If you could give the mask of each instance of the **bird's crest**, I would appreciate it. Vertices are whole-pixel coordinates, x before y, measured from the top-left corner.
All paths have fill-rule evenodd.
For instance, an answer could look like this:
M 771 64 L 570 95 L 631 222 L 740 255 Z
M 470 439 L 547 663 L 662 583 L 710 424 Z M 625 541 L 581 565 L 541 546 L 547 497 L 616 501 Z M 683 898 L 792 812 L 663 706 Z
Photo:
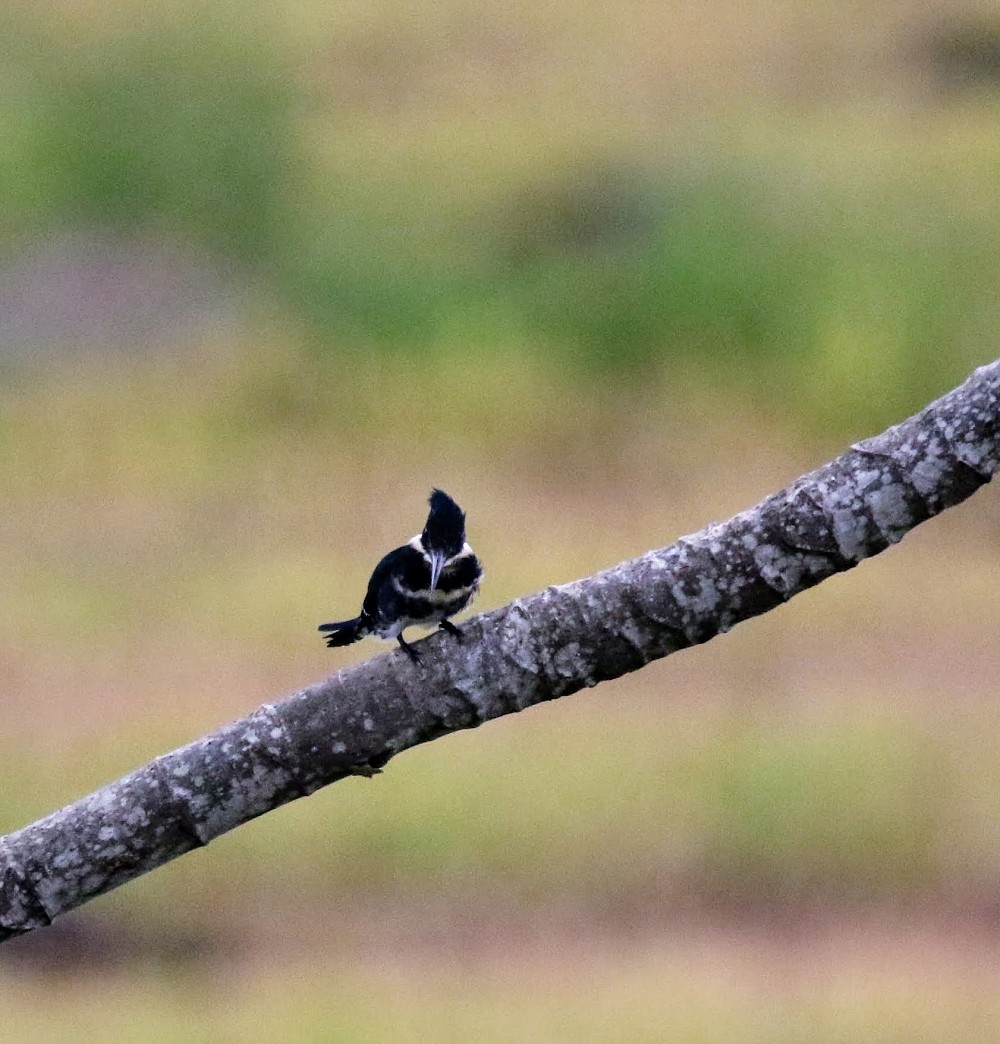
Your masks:
M 457 503 L 444 491 L 434 488 L 429 497 L 430 511 L 421 538 L 424 547 L 428 550 L 442 551 L 451 556 L 460 553 L 465 541 L 465 515 Z

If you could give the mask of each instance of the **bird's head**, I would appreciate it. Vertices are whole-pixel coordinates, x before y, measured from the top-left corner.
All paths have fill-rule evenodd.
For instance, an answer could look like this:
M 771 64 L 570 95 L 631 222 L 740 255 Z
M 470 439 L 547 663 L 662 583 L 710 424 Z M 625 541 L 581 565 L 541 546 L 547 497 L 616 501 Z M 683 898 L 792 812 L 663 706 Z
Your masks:
M 431 570 L 431 590 L 435 589 L 441 573 L 447 562 L 462 552 L 465 542 L 465 515 L 456 502 L 446 493 L 439 489 L 433 489 L 429 499 L 430 511 L 420 539 Z

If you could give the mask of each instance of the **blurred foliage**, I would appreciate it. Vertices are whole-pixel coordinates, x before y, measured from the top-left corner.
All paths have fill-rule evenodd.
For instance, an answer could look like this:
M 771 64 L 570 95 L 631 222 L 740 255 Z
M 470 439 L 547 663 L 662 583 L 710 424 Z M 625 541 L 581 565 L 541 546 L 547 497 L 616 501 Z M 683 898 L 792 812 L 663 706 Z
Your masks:
M 919 405 L 982 357 L 988 333 L 1000 319 L 995 242 L 1000 233 L 995 176 L 1000 150 L 973 108 L 915 135 L 906 125 L 863 113 L 810 127 L 810 150 L 797 123 L 747 111 L 740 131 L 709 121 L 683 142 L 643 143 L 638 121 L 630 144 L 605 112 L 592 121 L 572 106 L 548 140 L 498 93 L 489 112 L 500 138 L 472 130 L 461 149 L 453 141 L 468 130 L 463 112 L 435 109 L 425 84 L 449 72 L 447 46 L 488 50 L 508 39 L 495 25 L 479 40 L 461 20 L 399 30 L 382 39 L 347 16 L 325 25 L 317 42 L 278 29 L 282 19 L 249 3 L 225 5 L 210 18 L 172 7 L 125 32 L 106 34 L 84 47 L 25 18 L 15 23 L 0 110 L 0 250 L 58 229 L 116 227 L 199 242 L 256 280 L 316 332 L 325 353 L 409 351 L 471 361 L 499 352 L 516 366 L 525 353 L 548 355 L 585 381 L 710 380 L 749 395 L 776 412 L 794 411 L 802 429 L 884 423 Z M 938 53 L 979 53 L 989 42 L 988 26 L 972 37 L 958 28 L 930 37 L 920 59 L 933 71 Z M 428 106 L 422 137 L 408 129 L 410 92 Z M 512 69 L 536 60 L 529 46 L 507 42 Z M 524 33 L 541 31 L 524 11 Z M 989 96 L 976 103 L 989 121 Z
M 972 966 L 967 955 L 952 947 L 910 979 L 900 975 L 901 955 L 860 936 L 827 944 L 839 959 L 831 974 L 821 975 L 815 956 L 799 962 L 773 947 L 777 973 L 769 974 L 764 955 L 741 951 L 730 940 L 710 940 L 715 952 L 706 954 L 706 943 L 676 944 L 662 953 L 639 945 L 593 959 L 551 939 L 549 947 L 524 955 L 524 969 L 514 972 L 503 962 L 503 940 L 493 940 L 495 952 L 477 961 L 425 961 L 404 976 L 396 961 L 342 960 L 317 967 L 301 960 L 287 962 L 278 978 L 273 970 L 250 966 L 225 990 L 218 989 L 218 976 L 174 975 L 155 980 L 133 968 L 119 979 L 89 984 L 2 982 L 9 999 L 5 1021 L 12 1038 L 71 1043 L 84 1033 L 117 1044 L 148 1038 L 164 1044 L 219 1041 L 268 1042 L 276 1039 L 327 1044 L 344 1041 L 403 1042 L 431 1039 L 446 1044 L 544 1041 L 553 1044 L 594 1044 L 624 1040 L 652 1044 L 668 1039 L 685 1044 L 704 1044 L 724 1038 L 755 1044 L 849 1044 L 861 1040 L 875 1044 L 963 1044 L 995 1039 L 1000 1029 L 994 975 Z
M 719 759 L 705 858 L 708 877 L 716 879 L 721 902 L 790 903 L 814 901 L 817 891 L 827 892 L 839 901 L 916 898 L 939 883 L 944 838 L 955 800 L 941 749 L 905 722 L 868 720 L 849 726 L 800 734 L 784 729 L 766 728 L 755 734 L 736 733 L 730 751 Z
M 165 19 L 147 29 L 138 29 L 85 49 L 44 37 L 37 27 L 16 26 L 6 76 L 16 89 L 0 102 L 0 120 L 13 130 L 0 163 L 0 199 L 6 200 L 4 238 L 19 241 L 66 228 L 136 230 L 172 239 L 199 241 L 222 257 L 254 267 L 272 263 L 292 167 L 289 119 L 293 88 L 283 77 L 255 19 L 247 20 L 244 13 L 193 21 Z
M 562 1044 L 613 1042 L 705 1044 L 725 1038 L 753 1044 L 854 1044 L 967 1044 L 994 1039 L 1000 1030 L 994 975 L 972 966 L 967 955 L 952 947 L 910 979 L 900 976 L 901 955 L 860 936 L 826 945 L 840 958 L 830 975 L 819 974 L 816 956 L 796 962 L 776 940 L 773 956 L 778 972 L 769 974 L 764 955 L 744 952 L 727 939 L 692 944 L 676 944 L 662 953 L 639 945 L 593 959 L 551 939 L 549 946 L 525 955 L 523 970 L 513 972 L 503 962 L 503 940 L 494 940 L 494 953 L 476 961 L 423 961 L 406 976 L 395 961 L 345 960 L 316 967 L 301 960 L 286 963 L 279 978 L 273 970 L 250 966 L 227 990 L 218 989 L 218 976 L 174 975 L 155 980 L 135 969 L 108 984 L 2 982 L 9 999 L 5 1021 L 12 1038 L 71 1043 L 86 1033 L 112 1044 L 130 1044 L 139 1039 L 163 1042 L 268 1042 L 276 1039 L 326 1044 L 344 1041 L 403 1042 L 432 1039 L 443 1044 L 459 1044 L 472 1038 L 487 1044 L 532 1041 Z

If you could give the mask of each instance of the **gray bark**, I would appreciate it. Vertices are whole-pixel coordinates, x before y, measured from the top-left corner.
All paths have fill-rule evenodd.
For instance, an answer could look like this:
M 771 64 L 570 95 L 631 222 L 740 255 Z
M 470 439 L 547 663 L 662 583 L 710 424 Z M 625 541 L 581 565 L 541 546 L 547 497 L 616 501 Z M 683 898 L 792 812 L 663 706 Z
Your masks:
M 747 511 L 596 575 L 521 599 L 465 623 L 463 643 L 439 632 L 420 643 L 420 665 L 395 650 L 335 675 L 168 754 L 47 817 L 0 839 L 0 941 L 50 923 L 53 918 L 295 798 L 350 775 L 371 775 L 403 749 L 633 671 L 653 660 L 715 636 L 899 541 L 913 526 L 970 496 L 1000 468 L 1000 360 L 975 372 L 965 383 L 905 422 L 861 443 Z

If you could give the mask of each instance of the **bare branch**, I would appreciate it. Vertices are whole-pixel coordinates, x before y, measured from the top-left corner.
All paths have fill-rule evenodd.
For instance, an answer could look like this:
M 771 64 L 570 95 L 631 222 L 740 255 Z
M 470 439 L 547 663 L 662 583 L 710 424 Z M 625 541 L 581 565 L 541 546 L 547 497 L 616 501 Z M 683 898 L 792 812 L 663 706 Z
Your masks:
M 706 640 L 887 548 L 924 520 L 967 498 L 1000 468 L 1000 367 L 998 360 L 914 417 L 865 442 L 731 519 L 588 578 L 548 589 L 467 622 L 461 644 L 439 633 L 422 642 L 419 666 L 396 650 L 338 674 L 162 757 L 30 826 L 0 839 L 0 940 L 21 934 L 280 805 L 352 774 L 372 774 L 405 749 L 636 670 L 652 660 Z

